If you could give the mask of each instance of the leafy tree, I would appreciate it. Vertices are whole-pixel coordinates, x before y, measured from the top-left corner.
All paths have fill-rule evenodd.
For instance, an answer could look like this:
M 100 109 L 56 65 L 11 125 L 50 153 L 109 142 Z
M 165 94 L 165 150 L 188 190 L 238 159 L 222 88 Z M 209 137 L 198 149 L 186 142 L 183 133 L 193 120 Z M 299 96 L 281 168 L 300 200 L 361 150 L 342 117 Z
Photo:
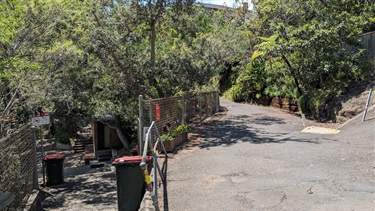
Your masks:
M 3 1 L 0 7 L 0 24 L 1 28 L 0 49 L 0 83 L 1 100 L 0 105 L 2 119 L 6 116 L 17 118 L 19 123 L 23 123 L 29 120 L 30 113 L 35 109 L 34 105 L 41 99 L 43 94 L 40 82 L 43 82 L 43 71 L 40 63 L 35 59 L 45 44 L 40 39 L 41 37 L 48 36 L 60 11 L 54 8 L 54 3 L 29 2 L 14 0 Z
M 92 57 L 83 51 L 72 42 L 84 39 L 81 29 L 72 25 L 77 19 L 79 11 L 76 7 L 82 4 L 78 1 L 66 1 L 62 2 L 50 1 L 36 1 L 32 2 L 16 1 L 7 1 L 3 6 L 6 12 L 0 14 L 8 14 L 8 19 L 15 19 L 3 28 L 12 36 L 2 38 L 0 70 L 2 98 L 1 105 L 3 117 L 7 115 L 17 117 L 19 123 L 24 123 L 30 121 L 30 116 L 33 112 L 46 110 L 54 113 L 59 141 L 66 142 L 76 133 L 76 129 L 87 122 L 81 116 L 89 116 L 87 107 L 84 103 L 88 98 L 92 83 L 91 65 L 89 61 Z M 2 17 L 1 21 L 7 20 Z
M 138 95 L 142 94 L 151 97 L 159 97 L 173 95 L 180 91 L 189 90 L 193 85 L 206 83 L 202 76 L 206 76 L 208 72 L 195 71 L 193 59 L 194 51 L 192 38 L 183 34 L 188 33 L 194 34 L 194 30 L 200 30 L 198 26 L 191 21 L 187 13 L 193 14 L 190 2 L 157 2 L 130 2 L 98 1 L 88 5 L 89 9 L 85 20 L 81 26 L 88 32 L 86 41 L 75 43 L 87 53 L 98 59 L 95 66 L 97 74 L 93 83 L 92 95 L 89 101 L 89 106 L 96 116 L 101 116 L 105 114 L 111 114 L 114 118 L 112 125 L 117 131 L 125 146 L 129 144 L 131 138 L 120 131 L 122 126 L 137 125 L 136 117 L 138 102 Z M 156 21 L 153 29 L 150 25 L 150 19 Z M 160 38 L 156 38 L 156 34 L 152 35 L 152 30 L 159 33 Z M 192 24 L 181 28 L 183 22 Z M 170 20 L 177 20 L 180 25 L 176 25 Z M 173 5 L 172 9 L 167 10 L 166 5 Z M 171 38 L 174 42 L 170 42 Z
M 319 117 L 323 121 L 334 117 L 325 110 L 325 105 L 353 83 L 359 82 L 372 75 L 369 70 L 361 66 L 361 52 L 351 51 L 348 46 L 360 46 L 358 35 L 371 25 L 371 15 L 370 11 L 373 6 L 369 1 L 303 1 L 293 0 L 281 2 L 268 0 L 269 1 L 260 1 L 256 3 L 258 13 L 251 27 L 259 37 L 260 43 L 255 46 L 256 50 L 252 57 L 257 63 L 251 62 L 250 66 L 243 71 L 241 75 L 242 79 L 237 81 L 237 86 L 244 87 L 251 85 L 244 92 L 252 93 L 254 88 L 259 95 L 278 96 L 276 95 L 297 97 L 303 112 Z M 259 79 L 256 71 L 262 63 L 261 68 L 266 80 Z M 257 29 L 260 25 L 264 31 Z M 254 79 L 258 81 L 253 83 Z

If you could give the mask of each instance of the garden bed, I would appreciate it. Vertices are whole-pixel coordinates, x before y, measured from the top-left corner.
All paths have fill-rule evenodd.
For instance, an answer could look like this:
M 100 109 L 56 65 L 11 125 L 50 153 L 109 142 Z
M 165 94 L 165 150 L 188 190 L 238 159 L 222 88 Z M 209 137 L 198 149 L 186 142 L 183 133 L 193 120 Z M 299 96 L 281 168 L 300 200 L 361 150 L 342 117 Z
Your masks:
M 163 141 L 163 143 L 167 152 L 173 152 L 176 148 L 177 147 L 182 144 L 182 143 L 188 139 L 188 134 L 187 132 L 179 134 L 177 137 L 176 137 L 169 141 Z M 162 148 L 161 144 L 157 146 L 159 151 L 163 151 Z

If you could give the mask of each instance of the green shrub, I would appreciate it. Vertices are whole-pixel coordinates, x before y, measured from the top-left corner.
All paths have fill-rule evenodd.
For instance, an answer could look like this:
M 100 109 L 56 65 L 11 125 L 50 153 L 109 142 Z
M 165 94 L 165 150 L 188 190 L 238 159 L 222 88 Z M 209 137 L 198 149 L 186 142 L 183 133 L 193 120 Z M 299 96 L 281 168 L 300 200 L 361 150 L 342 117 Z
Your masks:
M 181 125 L 176 128 L 177 129 L 172 130 L 167 133 L 163 134 L 161 137 L 163 141 L 169 141 L 174 140 L 172 139 L 183 133 L 185 133 L 189 131 L 189 126 L 184 124 Z
M 165 134 L 161 135 L 162 142 L 163 141 L 171 141 L 174 139 L 168 134 Z
M 184 124 L 180 125 L 174 130 L 176 131 L 178 135 L 182 133 L 185 133 L 189 131 L 189 126 Z
M 224 96 L 235 102 L 238 102 L 243 101 L 244 97 L 244 95 L 243 90 L 241 85 L 235 84 L 237 85 L 232 86 L 227 92 L 225 92 Z

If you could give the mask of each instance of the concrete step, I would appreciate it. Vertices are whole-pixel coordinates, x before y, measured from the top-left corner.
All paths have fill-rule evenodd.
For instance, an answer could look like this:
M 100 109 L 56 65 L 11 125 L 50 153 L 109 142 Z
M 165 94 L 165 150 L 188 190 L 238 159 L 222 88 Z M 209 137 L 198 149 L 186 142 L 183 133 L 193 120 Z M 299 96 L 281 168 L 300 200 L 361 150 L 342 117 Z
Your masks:
M 101 162 L 97 160 L 93 160 L 91 161 L 90 162 L 90 168 L 97 168 L 105 166 L 107 164 L 105 162 Z
M 90 144 L 94 144 L 93 143 L 91 139 L 78 139 L 74 141 L 73 149 L 75 153 L 85 152 L 85 146 Z
M 112 156 L 98 156 L 98 160 L 99 162 L 106 161 L 110 161 L 112 158 Z
M 100 150 L 96 151 L 96 153 L 97 156 L 104 155 L 112 155 L 112 151 L 110 150 Z

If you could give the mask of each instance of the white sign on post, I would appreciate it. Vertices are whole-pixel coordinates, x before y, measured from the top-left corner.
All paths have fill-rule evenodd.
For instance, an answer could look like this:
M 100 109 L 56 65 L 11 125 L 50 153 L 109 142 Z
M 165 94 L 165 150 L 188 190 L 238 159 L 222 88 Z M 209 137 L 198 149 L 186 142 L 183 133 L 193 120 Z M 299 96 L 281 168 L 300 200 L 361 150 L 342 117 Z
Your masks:
M 32 126 L 37 126 L 50 124 L 50 117 L 48 112 L 44 112 L 43 114 L 38 113 L 38 114 L 33 115 L 32 120 Z

